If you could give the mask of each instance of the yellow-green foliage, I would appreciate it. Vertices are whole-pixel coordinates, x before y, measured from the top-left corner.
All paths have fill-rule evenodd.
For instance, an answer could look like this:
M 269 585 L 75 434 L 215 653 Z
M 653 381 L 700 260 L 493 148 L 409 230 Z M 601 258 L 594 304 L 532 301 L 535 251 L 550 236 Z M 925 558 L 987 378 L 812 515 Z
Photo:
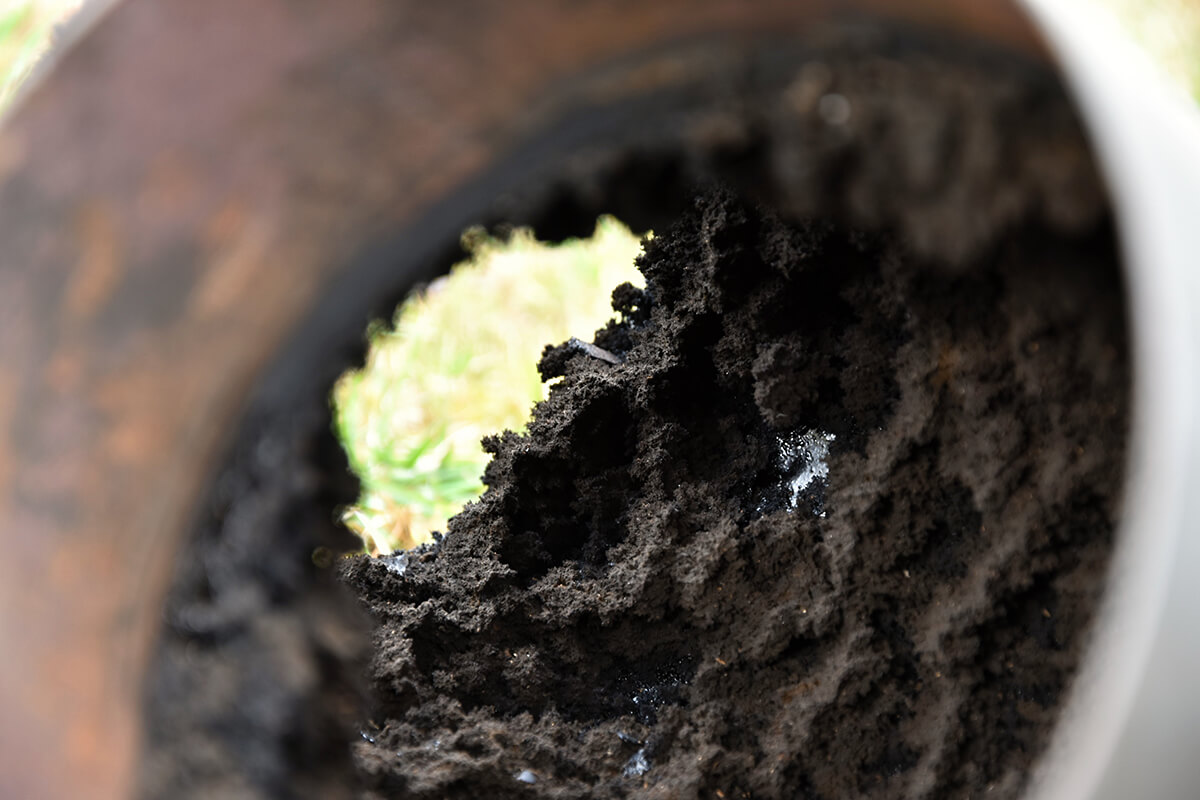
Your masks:
M 338 434 L 363 485 L 362 498 L 345 514 L 345 522 L 362 536 L 370 550 L 385 553 L 427 540 L 432 530 L 445 530 L 446 520 L 482 491 L 480 479 L 488 458 L 478 443 L 485 434 L 524 427 L 533 404 L 546 396 L 535 366 L 545 345 L 576 336 L 585 339 L 612 317 L 611 289 L 624 281 L 642 282 L 632 263 L 639 250 L 639 239 L 612 218 L 601 218 L 592 238 L 549 245 L 537 241 L 528 230 L 518 231 L 505 243 L 474 229 L 463 237 L 470 259 L 420 293 L 414 294 L 397 311 L 394 328 L 372 327 L 366 367 L 343 375 L 333 393 Z
M 31 71 L 51 42 L 55 25 L 75 11 L 82 0 L 0 0 L 0 109 L 7 106 L 13 95 Z
M 1139 42 L 1159 65 L 1200 99 L 1200 3 L 1195 0 L 1104 0 L 1104 4 L 1117 13 L 1118 18 L 1135 41 Z
M 6 105 L 9 98 L 28 73 L 44 46 L 44 32 L 36 30 L 38 23 L 35 7 L 30 3 L 20 3 L 4 8 L 0 7 L 0 106 Z

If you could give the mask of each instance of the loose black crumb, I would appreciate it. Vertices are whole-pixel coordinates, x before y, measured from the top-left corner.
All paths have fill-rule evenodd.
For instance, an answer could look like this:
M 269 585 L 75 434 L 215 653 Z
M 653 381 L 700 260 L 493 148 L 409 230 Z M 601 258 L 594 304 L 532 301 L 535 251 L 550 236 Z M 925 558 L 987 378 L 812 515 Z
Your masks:
M 1127 372 L 1119 277 L 1106 229 L 1066 243 L 1031 225 L 968 269 L 926 266 L 889 238 L 818 224 L 788 224 L 719 190 L 699 198 L 693 213 L 647 244 L 639 262 L 654 300 L 643 319 L 629 314 L 606 334 L 630 342 L 623 363 L 611 364 L 559 346 L 542 358 L 543 375 L 564 377 L 535 411 L 527 434 L 492 438 L 487 494 L 454 518 L 443 542 L 414 554 L 402 575 L 364 557 L 343 570 L 377 620 L 373 668 L 379 729 L 356 749 L 372 797 L 631 797 L 900 798 L 1016 797 L 1045 744 L 1077 662 L 1110 555 L 1123 452 Z M 528 769 L 536 783 L 513 780 Z

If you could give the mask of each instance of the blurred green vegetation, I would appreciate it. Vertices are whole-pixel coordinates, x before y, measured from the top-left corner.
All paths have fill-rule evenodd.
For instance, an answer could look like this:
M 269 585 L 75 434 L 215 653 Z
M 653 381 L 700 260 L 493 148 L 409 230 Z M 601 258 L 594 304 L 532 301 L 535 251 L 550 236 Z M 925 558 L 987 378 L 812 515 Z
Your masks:
M 78 8 L 81 0 L 0 0 L 0 109 L 7 107 L 17 89 L 28 76 L 51 43 L 55 26 Z
M 374 325 L 368 332 L 370 345 L 365 368 L 344 374 L 334 390 L 335 426 L 364 489 L 360 500 L 343 516 L 346 524 L 361 535 L 372 552 L 386 553 L 427 540 L 433 530 L 445 530 L 446 520 L 483 490 L 480 478 L 488 460 L 480 445 L 481 437 L 507 429 L 523 430 L 534 403 L 545 398 L 546 389 L 535 367 L 544 346 L 576 336 L 587 340 L 612 317 L 611 289 L 624 281 L 642 283 L 633 263 L 641 240 L 613 218 L 600 218 L 592 238 L 551 245 L 537 241 L 528 230 L 517 230 L 506 243 L 472 229 L 463 238 L 471 258 L 423 291 L 414 294 L 398 309 L 393 326 Z
M 6 105 L 14 92 L 30 71 L 43 47 L 44 33 L 38 30 L 38 17 L 33 3 L 22 3 L 3 9 L 0 13 L 0 106 Z
M 1166 72 L 1188 89 L 1200 101 L 1200 0 L 1100 0 L 1101 4 L 1110 8 L 1128 32 Z

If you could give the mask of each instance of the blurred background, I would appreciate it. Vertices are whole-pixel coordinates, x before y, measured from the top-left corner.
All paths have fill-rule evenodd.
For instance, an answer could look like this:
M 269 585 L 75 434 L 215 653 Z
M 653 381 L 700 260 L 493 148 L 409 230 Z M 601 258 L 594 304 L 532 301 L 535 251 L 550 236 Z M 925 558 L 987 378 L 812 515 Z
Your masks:
M 1093 0 L 1098 10 L 1114 13 L 1129 33 L 1165 70 L 1172 78 L 1188 88 L 1195 97 L 1200 97 L 1200 0 Z M 13 93 L 54 40 L 56 27 L 64 22 L 89 0 L 0 0 L 0 72 L 3 82 L 0 86 L 0 103 L 7 104 Z
M 17 89 L 55 39 L 55 29 L 70 18 L 80 7 L 85 0 L 0 0 L 0 105 L 7 107 Z
M 624 281 L 639 281 L 633 262 L 645 232 L 631 232 L 614 219 L 601 219 L 592 238 L 551 244 L 537 242 L 528 231 L 515 231 L 501 241 L 476 230 L 463 234 L 469 258 L 448 276 L 409 297 L 391 320 L 374 321 L 365 334 L 371 345 L 365 367 L 344 374 L 331 396 L 335 427 L 363 488 L 358 504 L 346 509 L 342 520 L 363 539 L 365 550 L 379 555 L 416 545 L 445 529 L 448 518 L 482 491 L 481 475 L 488 458 L 478 443 L 482 436 L 505 429 L 522 430 L 534 403 L 548 392 L 534 367 L 544 346 L 575 336 L 586 341 L 612 316 L 609 306 L 610 289 Z M 1200 0 L 1094 0 L 1097 13 L 1111 13 L 1170 79 L 1200 100 Z M 65 35 L 65 26 L 86 0 L 0 0 L 0 111 L 6 111 L 43 56 Z

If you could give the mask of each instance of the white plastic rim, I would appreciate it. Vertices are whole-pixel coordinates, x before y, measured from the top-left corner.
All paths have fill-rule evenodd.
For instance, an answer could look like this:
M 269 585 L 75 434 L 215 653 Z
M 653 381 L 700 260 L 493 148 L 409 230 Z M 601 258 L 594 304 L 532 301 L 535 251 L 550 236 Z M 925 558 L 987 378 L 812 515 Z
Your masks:
M 1127 479 L 1111 579 L 1093 638 L 1055 737 L 1028 793 L 1033 800 L 1175 800 L 1200 797 L 1200 684 L 1200 582 L 1200 284 L 1200 110 L 1181 90 L 1176 91 L 1123 34 L 1108 13 L 1080 0 L 1021 0 L 1055 57 L 1088 132 L 1101 171 L 1108 184 L 1124 261 L 1132 339 L 1133 411 Z

